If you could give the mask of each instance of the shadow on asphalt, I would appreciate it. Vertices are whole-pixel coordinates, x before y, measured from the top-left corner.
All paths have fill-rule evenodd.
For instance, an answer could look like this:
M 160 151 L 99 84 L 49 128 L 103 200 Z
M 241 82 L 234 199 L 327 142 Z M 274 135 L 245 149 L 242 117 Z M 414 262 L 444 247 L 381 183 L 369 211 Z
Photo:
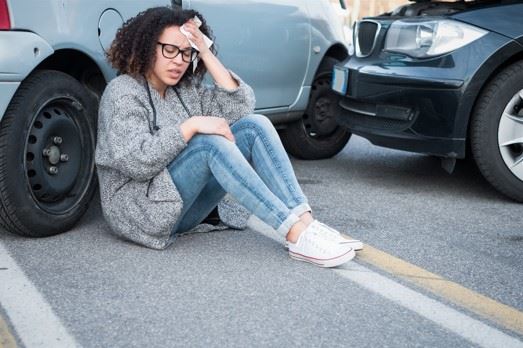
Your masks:
M 453 197 L 459 196 L 467 199 L 484 200 L 509 203 L 516 202 L 506 197 L 493 188 L 483 177 L 474 162 L 470 159 L 458 160 L 453 172 L 449 174 L 442 168 L 440 158 L 432 156 L 412 153 L 378 147 L 360 138 L 351 140 L 344 150 L 331 159 L 315 161 L 307 161 L 292 159 L 296 166 L 313 166 L 327 169 L 332 173 L 345 173 L 354 182 L 359 182 L 378 192 L 384 189 L 394 191 L 398 194 L 403 195 L 419 192 L 436 191 L 441 195 L 447 195 Z M 321 185 L 324 179 L 301 177 L 299 183 Z

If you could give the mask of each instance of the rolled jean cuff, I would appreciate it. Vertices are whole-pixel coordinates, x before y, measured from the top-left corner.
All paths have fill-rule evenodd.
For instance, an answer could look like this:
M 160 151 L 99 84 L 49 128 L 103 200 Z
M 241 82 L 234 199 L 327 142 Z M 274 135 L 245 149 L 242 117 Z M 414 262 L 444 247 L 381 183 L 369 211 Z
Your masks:
M 312 210 L 308 203 L 301 203 L 301 204 L 295 207 L 291 210 L 291 214 L 293 214 L 299 217 L 300 216 L 304 213 L 307 212 L 311 212 Z
M 296 215 L 291 213 L 276 230 L 277 233 L 285 237 L 289 231 L 292 226 L 299 221 L 300 221 L 300 218 Z

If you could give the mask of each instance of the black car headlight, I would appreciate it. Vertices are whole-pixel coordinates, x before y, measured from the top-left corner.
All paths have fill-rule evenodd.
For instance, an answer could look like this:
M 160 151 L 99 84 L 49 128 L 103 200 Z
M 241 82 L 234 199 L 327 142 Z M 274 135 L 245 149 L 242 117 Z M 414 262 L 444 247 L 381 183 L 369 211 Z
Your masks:
M 441 55 L 453 51 L 470 43 L 485 35 L 487 31 L 458 21 L 446 19 L 440 20 L 398 20 L 393 22 L 387 32 L 384 50 L 402 53 L 417 58 L 426 58 Z

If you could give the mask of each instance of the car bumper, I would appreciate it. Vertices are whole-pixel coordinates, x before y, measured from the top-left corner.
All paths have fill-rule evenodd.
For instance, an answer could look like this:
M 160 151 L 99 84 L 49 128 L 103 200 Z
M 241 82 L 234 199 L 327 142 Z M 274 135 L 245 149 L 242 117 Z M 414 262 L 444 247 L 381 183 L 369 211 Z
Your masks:
M 364 136 L 377 145 L 447 157 L 460 158 L 465 157 L 467 130 L 470 114 L 480 89 L 488 75 L 481 71 L 497 47 L 501 47 L 508 41 L 496 34 L 488 34 L 484 38 L 446 55 L 435 58 L 420 60 L 389 52 L 381 52 L 373 56 L 364 58 L 352 57 L 337 69 L 345 69 L 347 75 L 346 82 L 346 93 L 341 99 L 338 111 L 338 121 L 346 126 L 354 133 Z
M 356 70 L 349 70 L 348 94 L 340 100 L 338 112 L 338 121 L 346 126 L 355 134 L 362 135 L 377 145 L 385 146 L 410 151 L 426 153 L 450 157 L 463 157 L 465 150 L 465 138 L 456 136 L 454 129 L 455 117 L 458 107 L 459 101 L 463 94 L 463 81 L 456 79 L 425 80 L 419 78 L 403 77 L 363 73 Z

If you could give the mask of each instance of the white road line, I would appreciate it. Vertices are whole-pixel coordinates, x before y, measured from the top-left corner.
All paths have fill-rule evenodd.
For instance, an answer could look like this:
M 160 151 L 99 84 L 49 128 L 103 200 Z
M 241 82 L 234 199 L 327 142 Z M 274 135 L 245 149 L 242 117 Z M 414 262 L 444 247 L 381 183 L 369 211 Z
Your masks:
M 53 312 L 50 306 L 36 288 L 26 276 L 23 271 L 15 262 L 1 242 L 0 243 L 0 285 L 0 303 L 7 315 L 9 320 L 23 344 L 28 348 L 46 347 L 61 348 L 79 347 L 79 345 L 71 335 L 67 331 L 59 319 Z
M 523 342 L 460 312 L 442 303 L 428 297 L 356 263 L 352 262 L 334 270 L 338 274 L 356 283 L 362 287 L 378 294 L 428 319 L 462 337 L 482 347 L 503 347 L 508 348 L 523 347 Z
M 356 283 L 362 287 L 380 295 L 416 313 L 467 340 L 482 347 L 523 348 L 523 342 L 494 328 L 456 310 L 447 305 L 426 296 L 354 262 L 350 262 L 342 267 L 332 269 L 339 275 Z M 276 235 L 275 231 L 256 217 L 251 216 L 248 223 L 249 227 L 279 242 L 283 242 L 282 238 Z

